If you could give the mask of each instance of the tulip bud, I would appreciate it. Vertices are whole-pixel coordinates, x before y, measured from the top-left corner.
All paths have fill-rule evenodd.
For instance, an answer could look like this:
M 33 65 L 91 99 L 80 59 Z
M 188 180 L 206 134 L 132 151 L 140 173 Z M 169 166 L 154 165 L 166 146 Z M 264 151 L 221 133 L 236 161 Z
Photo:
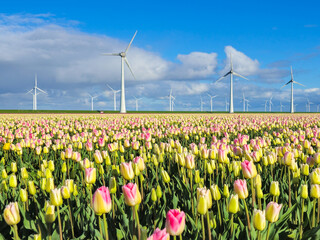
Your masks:
M 162 196 L 162 191 L 160 185 L 157 185 L 156 192 L 157 197 L 159 200 Z
M 108 187 L 101 186 L 103 187 L 98 188 L 95 192 L 92 199 L 92 205 L 94 210 L 97 215 L 99 215 L 110 212 L 112 207 L 110 195 Z
M 11 174 L 9 178 L 9 187 L 14 188 L 18 187 L 17 186 L 17 178 L 15 174 Z
M 109 186 L 110 192 L 111 194 L 115 194 L 117 190 L 117 185 L 115 177 L 111 177 L 109 180 Z
M 126 205 L 131 206 L 136 206 L 136 205 L 141 203 L 141 195 L 139 190 L 138 189 L 137 185 L 132 183 L 128 183 L 128 184 L 123 186 L 122 189 L 124 195 L 125 203 Z
M 309 165 L 307 164 L 301 164 L 301 172 L 304 176 L 308 176 L 309 174 Z
M 308 185 L 306 184 L 302 184 L 301 187 L 301 196 L 303 199 L 307 199 L 308 197 Z
M 40 183 L 40 187 L 42 191 L 43 189 L 43 192 L 46 188 L 46 178 L 41 178 Z
M 177 209 L 172 209 L 168 211 L 166 217 L 166 225 L 165 223 L 167 233 L 168 233 L 172 236 L 176 236 L 181 235 L 184 230 L 185 226 L 185 214 L 184 212 Z
M 280 195 L 279 182 L 277 181 L 272 181 L 270 187 L 270 194 L 277 197 Z
M 22 202 L 26 202 L 28 198 L 28 194 L 26 189 L 20 189 L 20 198 Z
M 46 190 L 49 194 L 51 190 L 54 189 L 54 179 L 52 178 L 48 178 L 46 182 Z
M 207 205 L 207 201 L 206 196 L 202 195 L 200 195 L 198 201 L 198 203 L 197 210 L 199 214 L 204 215 L 207 213 L 208 209 Z
M 73 195 L 76 197 L 78 195 L 77 186 L 75 183 L 74 186 Z
M 262 184 L 261 182 L 261 178 L 260 174 L 257 174 L 256 178 L 255 179 L 255 187 L 257 188 L 261 188 Z
M 256 167 L 252 161 L 245 160 L 245 161 L 241 163 L 241 166 L 244 177 L 250 179 L 256 177 L 257 173 Z
M 50 205 L 50 204 L 47 200 L 45 208 L 45 219 L 46 223 L 53 223 L 55 220 L 55 207 L 54 205 Z
M 313 170 L 310 175 L 311 183 L 312 184 L 320 184 L 320 168 L 317 168 Z
M 61 194 L 61 189 L 59 188 L 60 189 L 54 188 L 56 189 L 52 189 L 50 193 L 50 204 L 58 207 L 62 205 L 63 202 Z
M 11 172 L 16 173 L 17 171 L 17 166 L 16 162 L 12 162 L 11 165 Z
M 257 190 L 257 197 L 261 199 L 262 197 L 263 199 L 263 195 L 264 195 L 262 190 L 261 187 L 257 187 L 256 192 Z
M 21 175 L 22 179 L 27 179 L 28 177 L 28 173 L 26 169 L 27 168 L 21 168 Z
M 8 191 L 8 187 L 5 180 L 2 180 L 0 187 L 0 190 L 6 192 Z
M 123 162 L 120 165 L 120 170 L 121 174 L 125 179 L 129 181 L 133 179 L 135 175 L 132 167 L 132 162 L 127 162 L 129 163 Z
M 33 240 L 41 240 L 41 234 L 34 234 L 34 236 Z
M 70 197 L 70 191 L 68 187 L 66 186 L 62 186 L 61 189 L 61 194 L 64 200 L 65 199 L 69 199 Z
M 34 196 L 36 193 L 36 189 L 33 181 L 28 181 L 28 190 L 30 194 L 30 195 Z
M 238 195 L 240 199 L 244 199 L 248 197 L 248 193 L 246 180 L 243 180 L 239 179 L 234 182 L 234 192 Z
M 228 212 L 235 214 L 236 213 L 239 211 L 239 199 L 237 194 L 233 195 L 235 194 L 232 194 L 230 199 L 229 201 L 228 208 Z
M 210 188 L 213 199 L 216 201 L 217 201 L 221 199 L 220 189 L 219 191 L 218 185 L 214 184 L 210 187 Z
M 264 230 L 266 226 L 266 224 L 265 211 L 254 209 L 253 218 L 253 220 L 254 228 L 260 231 Z
M 51 170 L 47 168 L 45 171 L 45 176 L 48 180 L 48 178 L 52 178 L 53 176 Z
M 66 162 L 63 162 L 61 167 L 61 171 L 62 173 L 66 173 L 67 171 L 67 167 Z
M 88 168 L 86 169 L 85 170 L 85 183 L 90 184 L 94 184 L 96 181 L 96 168 Z
M 55 167 L 54 168 L 54 163 L 51 159 L 48 163 L 48 169 L 49 167 L 50 171 L 54 171 Z
M 266 219 L 271 223 L 276 222 L 278 220 L 280 211 L 282 207 L 282 204 L 279 204 L 275 202 L 270 202 L 267 206 L 265 212 L 266 210 Z
M 319 198 L 320 198 L 320 185 L 318 184 L 312 184 L 311 186 L 310 195 L 311 197 L 316 199 Z
M 229 192 L 229 188 L 227 184 L 224 184 L 223 194 L 225 198 L 229 198 L 230 194 Z
M 200 174 L 199 170 L 196 170 L 195 173 L 195 182 L 196 184 L 200 183 Z
M 18 204 L 17 202 L 13 202 L 6 206 L 5 210 L 4 211 L 4 218 L 7 224 L 10 225 L 15 225 L 19 223 L 20 221 L 20 216 Z
M 8 177 L 7 173 L 5 169 L 3 169 L 2 172 L 2 179 L 6 179 Z
M 167 170 L 166 172 L 162 167 L 161 172 L 161 174 L 162 178 L 165 183 L 169 183 L 170 181 L 170 177 L 168 173 L 167 174 Z
M 153 188 L 152 187 L 151 194 L 151 199 L 154 203 L 155 202 L 157 201 L 157 194 L 155 189 Z

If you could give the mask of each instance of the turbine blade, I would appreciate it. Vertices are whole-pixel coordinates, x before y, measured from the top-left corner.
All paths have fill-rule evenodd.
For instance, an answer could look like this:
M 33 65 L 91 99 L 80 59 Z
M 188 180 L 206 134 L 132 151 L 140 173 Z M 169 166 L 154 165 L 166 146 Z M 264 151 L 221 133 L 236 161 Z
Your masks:
M 37 87 L 36 86 L 37 90 L 38 90 L 43 93 L 45 94 L 49 94 L 48 93 L 41 89 Z
M 108 84 L 107 85 L 114 93 L 114 89 Z
M 32 89 L 27 92 L 26 93 L 26 94 L 31 93 L 32 93 L 33 89 Z
M 119 53 L 102 53 L 102 55 L 111 56 L 119 56 Z
M 225 75 L 221 77 L 216 81 L 213 83 L 216 83 L 220 81 L 227 76 Z
M 125 53 L 127 53 L 135 37 L 137 33 L 137 31 L 136 31 L 130 42 L 125 51 Z
M 237 73 L 233 72 L 234 75 L 244 79 L 248 80 L 250 80 L 245 77 Z
M 209 94 L 206 94 L 211 98 L 213 97 Z
M 305 87 L 306 86 L 298 82 L 294 81 L 292 82 L 295 83 Z
M 128 58 L 124 58 L 124 59 L 126 63 L 134 78 L 136 80 L 135 76 L 133 72 L 127 59 Z
M 291 83 L 291 80 L 288 82 L 279 89 L 281 89 L 290 83 Z

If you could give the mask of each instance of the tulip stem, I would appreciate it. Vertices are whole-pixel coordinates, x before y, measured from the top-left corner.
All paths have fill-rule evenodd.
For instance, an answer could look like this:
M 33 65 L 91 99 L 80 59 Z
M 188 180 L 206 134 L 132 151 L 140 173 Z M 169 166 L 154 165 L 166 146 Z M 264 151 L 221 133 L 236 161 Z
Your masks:
M 203 240 L 205 240 L 205 233 L 204 220 L 204 215 L 201 215 L 202 229 Z
M 248 228 L 249 239 L 251 239 L 251 237 L 250 230 L 251 232 L 250 220 L 248 210 L 245 199 L 242 199 L 242 200 L 244 204 L 247 218 L 247 222 Z
M 234 215 L 232 212 L 231 217 L 231 238 L 233 238 L 233 225 Z
M 49 223 L 47 224 L 48 228 L 48 239 L 51 240 L 52 238 L 52 223 Z
M 289 202 L 288 207 L 291 208 L 291 172 L 289 166 L 288 169 L 288 178 L 289 192 L 288 196 Z
M 316 199 L 314 199 L 313 202 L 313 211 L 312 224 L 312 228 L 316 227 L 315 226 L 315 215 L 316 203 Z
M 220 226 L 222 226 L 221 213 L 220 208 L 220 204 L 218 199 L 217 201 L 218 212 L 219 218 L 219 222 Z
M 58 219 L 59 227 L 60 240 L 63 240 L 62 233 L 61 221 L 60 216 L 59 205 L 57 208 L 58 215 Z
M 261 198 L 258 198 L 258 202 L 259 210 L 262 210 L 261 202 Z
M 302 206 L 301 210 L 300 225 L 300 239 L 302 239 L 303 228 L 303 224 L 304 210 L 304 198 L 302 198 L 302 201 L 301 206 Z
M 266 240 L 269 240 L 269 235 L 271 224 L 270 222 L 268 225 L 267 233 Z
M 103 214 L 103 218 L 105 230 L 105 239 L 108 240 L 109 239 L 108 232 L 108 227 L 106 219 L 106 214 Z
M 258 230 L 258 240 L 261 240 L 261 231 Z
M 252 206 L 254 209 L 255 205 L 255 194 L 254 183 L 254 179 L 253 178 L 249 179 L 251 180 L 251 185 L 252 199 Z
M 211 235 L 210 222 L 209 211 L 207 211 L 206 216 L 207 220 L 207 224 L 208 232 L 209 240 L 211 240 Z
M 115 212 L 114 201 L 114 194 L 111 194 L 112 200 L 112 217 L 114 220 L 115 216 Z
M 318 198 L 318 205 L 317 218 L 317 225 L 319 223 L 320 211 L 320 198 Z
M 14 231 L 14 240 L 19 240 L 20 239 L 18 233 L 17 225 L 15 224 L 13 225 Z
M 138 213 L 137 206 L 132 207 L 134 208 L 136 217 L 137 224 L 138 234 L 138 239 L 140 240 L 141 239 L 140 226 L 139 217 Z
M 68 198 L 67 200 L 69 212 L 70 222 L 71 224 L 72 238 L 75 238 L 74 233 L 74 228 L 73 224 L 72 215 L 70 204 L 70 202 Z

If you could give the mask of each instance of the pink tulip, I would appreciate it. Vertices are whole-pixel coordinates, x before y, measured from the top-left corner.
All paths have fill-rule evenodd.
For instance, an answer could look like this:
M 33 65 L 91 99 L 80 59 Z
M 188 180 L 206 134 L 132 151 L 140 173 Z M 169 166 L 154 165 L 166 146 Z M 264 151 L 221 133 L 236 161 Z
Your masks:
M 125 179 L 130 181 L 131 180 L 135 177 L 134 172 L 132 166 L 132 162 L 127 162 L 129 163 L 123 162 L 120 165 L 120 170 L 121 174 Z
M 193 169 L 195 168 L 195 164 L 194 155 L 192 154 L 188 154 L 188 156 L 187 154 L 185 158 L 186 162 L 186 167 L 189 169 Z
M 65 158 L 68 159 L 72 158 L 73 152 L 72 148 L 67 148 L 65 151 Z
M 111 200 L 109 191 L 108 187 L 103 186 L 99 188 L 95 191 L 95 192 L 92 199 L 92 205 L 94 210 L 97 215 L 99 215 L 110 212 L 111 210 Z
M 126 205 L 131 206 L 136 206 L 136 205 L 141 203 L 141 195 L 136 184 L 132 183 L 128 183 L 128 184 L 123 186 L 122 189 L 123 192 Z
M 173 236 L 175 236 L 179 235 L 184 231 L 185 225 L 185 214 L 184 212 L 177 209 L 172 209 L 168 211 L 166 217 L 166 229 L 169 234 Z
M 85 171 L 85 182 L 88 184 L 94 184 L 96 180 L 96 168 L 86 168 Z
M 158 227 L 154 232 L 147 240 L 168 240 L 170 239 L 170 235 L 167 233 L 165 228 L 162 230 L 161 231 Z
M 257 175 L 257 171 L 255 166 L 253 162 L 246 160 L 241 163 L 241 165 L 243 174 L 245 178 L 249 178 L 249 179 L 253 178 Z
M 282 204 L 279 204 L 275 202 L 271 202 L 267 205 L 266 210 L 266 219 L 270 222 L 276 222 L 278 220 L 280 211 L 282 207 Z
M 234 192 L 238 195 L 240 199 L 244 199 L 248 197 L 248 193 L 246 180 L 243 180 L 239 179 L 234 182 Z

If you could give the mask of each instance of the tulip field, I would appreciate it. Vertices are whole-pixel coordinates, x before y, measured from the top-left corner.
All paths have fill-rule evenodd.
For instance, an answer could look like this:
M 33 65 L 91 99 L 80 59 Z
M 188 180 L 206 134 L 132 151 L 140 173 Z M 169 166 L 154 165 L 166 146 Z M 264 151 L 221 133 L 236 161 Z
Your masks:
M 0 170 L 1 174 L 0 197 L 0 239 L 141 239 L 145 240 L 186 239 L 320 239 L 320 115 L 316 114 L 159 114 L 46 114 L 0 115 Z

